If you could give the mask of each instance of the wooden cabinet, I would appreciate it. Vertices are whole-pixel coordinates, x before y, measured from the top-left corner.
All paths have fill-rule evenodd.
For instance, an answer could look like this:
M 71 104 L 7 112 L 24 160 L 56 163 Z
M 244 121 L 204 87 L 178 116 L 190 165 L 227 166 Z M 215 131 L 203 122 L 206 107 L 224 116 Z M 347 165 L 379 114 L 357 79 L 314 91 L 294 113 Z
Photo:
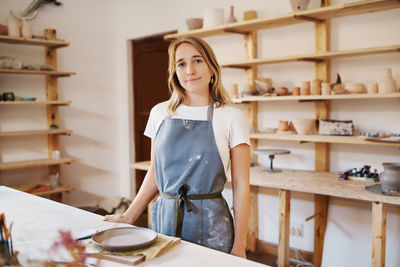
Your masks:
M 373 47 L 339 51 L 330 51 L 330 19 L 335 18 L 383 11 L 400 8 L 400 2 L 396 0 L 367 0 L 339 5 L 329 6 L 329 1 L 321 1 L 321 7 L 267 18 L 250 18 L 244 21 L 211 28 L 194 30 L 189 32 L 166 35 L 165 39 L 175 39 L 187 36 L 207 37 L 217 35 L 236 34 L 243 35 L 245 51 L 245 59 L 232 62 L 223 62 L 220 67 L 243 69 L 247 84 L 254 86 L 257 75 L 257 67 L 261 65 L 299 61 L 308 62 L 315 65 L 315 78 L 330 83 L 330 61 L 335 58 L 360 56 L 377 54 L 396 53 L 400 52 L 400 44 L 394 44 L 387 46 Z M 315 28 L 315 53 L 286 56 L 260 58 L 256 56 L 257 46 L 257 30 L 281 27 L 300 23 L 314 23 Z M 258 126 L 257 117 L 258 103 L 266 101 L 310 101 L 314 102 L 315 119 L 329 119 L 331 101 L 341 101 L 363 99 L 400 98 L 400 93 L 392 93 L 390 94 L 357 94 L 321 96 L 278 96 L 274 97 L 254 96 L 243 97 L 233 100 L 237 103 L 247 103 L 246 110 L 249 124 L 256 130 Z M 309 135 L 272 134 L 254 133 L 251 138 L 253 148 L 257 147 L 257 141 L 262 139 L 269 140 L 276 140 L 310 142 L 315 142 L 315 172 L 328 172 L 330 168 L 330 143 L 339 143 L 369 145 L 377 145 L 400 146 L 400 143 L 385 143 L 374 141 L 370 141 L 354 137 Z M 313 261 L 316 266 L 320 266 L 321 262 L 329 199 L 328 195 L 315 193 L 315 209 L 314 232 L 314 254 Z M 280 213 L 279 217 L 280 223 L 278 252 L 279 266 L 288 266 L 288 240 L 290 209 L 290 190 L 282 189 L 279 192 Z M 373 244 L 373 265 L 384 265 L 385 246 L 383 241 L 377 238 Z M 255 249 L 255 245 L 258 227 L 256 214 L 254 214 L 250 224 L 248 246 L 251 250 Z M 252 200 L 252 205 L 258 205 L 255 191 Z M 382 212 L 383 216 L 381 222 L 385 220 L 386 213 Z M 379 229 L 385 231 L 384 226 Z M 141 168 L 140 164 L 135 166 Z
M 62 157 L 53 158 L 52 152 L 56 150 L 60 151 L 60 135 L 71 135 L 72 131 L 60 128 L 58 107 L 63 106 L 68 106 L 72 101 L 63 101 L 58 99 L 58 78 L 63 77 L 68 77 L 76 73 L 70 72 L 62 72 L 57 70 L 57 49 L 67 47 L 70 43 L 62 41 L 56 39 L 56 31 L 53 29 L 45 29 L 46 40 L 28 38 L 14 37 L 0 35 L 0 44 L 7 44 L 27 46 L 42 46 L 45 50 L 45 55 L 44 64 L 54 67 L 53 71 L 32 70 L 18 69 L 8 69 L 0 68 L 0 75 L 15 75 L 15 78 L 23 82 L 25 75 L 44 75 L 46 78 L 45 84 L 46 96 L 46 101 L 22 101 L 17 99 L 16 101 L 0 101 L 0 108 L 4 110 L 7 106 L 34 105 L 42 105 L 46 107 L 47 119 L 47 128 L 34 130 L 22 131 L 0 131 L 0 138 L 4 139 L 8 138 L 11 143 L 11 137 L 19 136 L 23 136 L 27 137 L 36 135 L 47 135 L 48 157 L 40 159 L 6 162 L 0 162 L 0 184 L 2 183 L 1 178 L 6 176 L 8 170 L 21 169 L 35 167 L 47 166 L 49 174 L 61 174 L 61 164 L 69 164 L 73 162 L 73 159 Z M 73 191 L 73 188 L 68 186 L 60 186 L 49 191 L 34 193 L 37 195 L 49 195 L 54 199 L 60 200 L 61 192 Z M 1 56 L 7 56 L 6 50 L 2 50 Z M 25 182 L 29 185 L 29 180 Z M 31 95 L 35 95 L 34 91 Z

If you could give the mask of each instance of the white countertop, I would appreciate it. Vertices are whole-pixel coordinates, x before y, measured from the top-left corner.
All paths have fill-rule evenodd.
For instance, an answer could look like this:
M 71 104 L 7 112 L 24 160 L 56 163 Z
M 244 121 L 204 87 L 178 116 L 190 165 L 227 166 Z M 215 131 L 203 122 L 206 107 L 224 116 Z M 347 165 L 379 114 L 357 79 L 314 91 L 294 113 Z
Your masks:
M 74 237 L 79 237 L 89 230 L 102 230 L 124 225 L 115 223 L 102 221 L 102 216 L 63 204 L 22 192 L 4 186 L 0 186 L 0 213 L 4 212 L 7 220 L 7 225 L 14 221 L 12 232 L 14 245 L 14 249 L 20 252 L 20 259 L 22 263 L 27 256 L 31 259 L 47 259 L 53 256 L 50 248 L 53 243 L 58 237 L 58 229 L 70 230 Z M 213 266 L 217 267 L 224 266 L 266 266 L 261 264 L 187 242 L 183 241 L 153 259 L 139 264 L 139 266 L 202 266 L 200 267 Z M 102 261 L 100 266 L 125 266 L 125 265 L 109 261 Z

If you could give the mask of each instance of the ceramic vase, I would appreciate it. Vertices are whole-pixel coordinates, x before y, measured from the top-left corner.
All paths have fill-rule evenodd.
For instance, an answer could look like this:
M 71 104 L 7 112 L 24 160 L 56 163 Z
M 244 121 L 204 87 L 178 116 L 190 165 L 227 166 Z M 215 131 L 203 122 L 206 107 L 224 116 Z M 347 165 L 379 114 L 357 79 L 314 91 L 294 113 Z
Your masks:
M 206 28 L 218 26 L 224 24 L 224 9 L 220 8 L 208 8 L 203 10 L 205 11 L 203 12 L 204 16 L 203 23 L 203 28 Z
M 381 187 L 383 191 L 387 192 L 392 191 L 396 191 L 400 192 L 400 163 L 383 163 L 384 170 L 380 177 Z
M 234 6 L 230 6 L 230 12 L 229 16 L 226 21 L 226 23 L 232 23 L 237 22 L 237 20 L 234 15 Z
M 392 93 L 397 92 L 396 81 L 393 79 L 392 74 L 391 68 L 385 68 L 387 69 L 383 69 L 381 78 L 379 81 L 379 93 Z
M 20 37 L 20 21 L 18 19 L 14 18 L 10 18 L 7 20 L 8 34 L 9 36 Z
M 306 9 L 310 1 L 311 0 L 290 0 L 291 8 L 292 6 L 293 11 L 304 10 Z
M 28 38 L 32 38 L 32 28 L 30 24 L 27 20 L 23 18 L 22 20 L 21 29 L 21 33 L 22 37 Z

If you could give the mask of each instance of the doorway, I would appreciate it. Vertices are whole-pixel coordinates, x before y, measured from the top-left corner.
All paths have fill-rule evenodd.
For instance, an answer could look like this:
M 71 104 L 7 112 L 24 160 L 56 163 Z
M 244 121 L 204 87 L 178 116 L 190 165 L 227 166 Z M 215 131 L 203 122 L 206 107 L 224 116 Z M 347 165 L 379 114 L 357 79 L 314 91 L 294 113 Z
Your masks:
M 176 33 L 177 31 L 170 32 L 154 35 L 138 39 L 132 40 L 132 67 L 133 101 L 134 135 L 133 133 L 135 148 L 135 161 L 146 161 L 150 160 L 151 142 L 150 138 L 144 136 L 144 132 L 150 113 L 151 108 L 160 102 L 168 100 L 170 95 L 168 87 L 168 49 L 170 41 L 164 40 L 164 35 L 169 34 Z M 135 170 L 135 187 L 137 193 L 143 181 L 146 171 Z

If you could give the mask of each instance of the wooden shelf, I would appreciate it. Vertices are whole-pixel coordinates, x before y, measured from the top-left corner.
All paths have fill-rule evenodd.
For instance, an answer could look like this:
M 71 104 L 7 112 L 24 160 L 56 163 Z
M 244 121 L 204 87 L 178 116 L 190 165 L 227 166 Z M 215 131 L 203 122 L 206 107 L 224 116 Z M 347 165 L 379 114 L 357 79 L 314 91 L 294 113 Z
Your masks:
M 62 158 L 60 159 L 44 159 L 34 160 L 20 161 L 14 162 L 0 163 L 0 171 L 7 170 L 17 169 L 33 167 L 46 166 L 54 165 L 67 164 L 73 163 L 75 161 L 72 159 L 66 158 Z
M 72 187 L 65 186 L 61 186 L 59 187 L 48 191 L 33 193 L 31 194 L 38 196 L 42 196 L 56 194 L 64 192 L 70 192 L 74 190 L 74 188 Z
M 385 46 L 368 48 L 347 50 L 341 51 L 334 51 L 315 53 L 309 54 L 288 56 L 267 58 L 259 58 L 251 60 L 245 60 L 234 62 L 222 64 L 221 65 L 222 68 L 241 68 L 245 69 L 250 68 L 257 65 L 270 64 L 301 61 L 309 62 L 313 63 L 318 62 L 322 62 L 327 59 L 346 57 L 362 56 L 369 55 L 389 53 L 396 53 L 400 52 L 400 45 L 392 45 L 390 46 Z
M 73 102 L 69 101 L 64 101 L 56 100 L 54 101 L 0 101 L 0 105 L 27 105 L 36 104 L 53 105 L 57 105 L 61 106 L 65 105 L 69 105 Z
M 56 129 L 54 130 L 38 130 L 24 131 L 0 132 L 0 137 L 15 136 L 21 136 L 40 135 L 50 135 L 54 134 L 61 135 L 68 135 L 68 136 L 72 134 L 72 131 L 70 130 L 60 129 Z
M 187 36 L 191 36 L 204 37 L 235 33 L 238 34 L 245 34 L 257 30 L 272 28 L 297 24 L 307 22 L 320 22 L 329 19 L 340 17 L 378 12 L 393 9 L 400 8 L 400 1 L 396 0 L 368 0 L 356 2 L 318 8 L 294 12 L 282 15 L 265 18 L 254 19 L 247 21 L 233 23 L 205 29 L 200 29 L 182 33 L 166 35 L 164 39 L 175 39 Z
M 30 45 L 45 46 L 51 48 L 57 48 L 69 46 L 69 43 L 67 42 L 62 41 L 58 40 L 45 40 L 32 38 L 18 37 L 8 36 L 4 35 L 0 35 L 0 43 L 18 44 L 25 45 Z
M 49 71 L 33 70 L 15 69 L 8 69 L 0 68 L 0 73 L 15 74 L 32 74 L 47 75 L 59 77 L 67 77 L 77 74 L 74 72 L 65 72 Z
M 331 100 L 335 100 L 358 99 L 372 99 L 395 98 L 400 98 L 400 93 L 383 93 L 381 94 L 352 94 L 330 95 L 319 95 L 299 96 L 295 96 L 291 95 L 287 96 L 249 96 L 238 98 L 231 99 L 233 103 L 255 102 L 272 101 L 294 101 L 292 100 L 301 101 L 308 101 Z
M 138 162 L 132 163 L 130 164 L 130 168 L 138 170 L 141 170 L 148 171 L 148 170 L 150 166 L 150 161 L 141 161 L 143 162 Z
M 250 134 L 250 138 L 254 139 L 263 140 L 274 140 L 293 141 L 304 142 L 327 143 L 350 144 L 368 145 L 391 146 L 400 147 L 400 142 L 385 142 L 373 141 L 365 140 L 365 138 L 354 136 L 335 136 L 313 135 L 309 135 L 287 134 L 263 133 L 254 133 Z

